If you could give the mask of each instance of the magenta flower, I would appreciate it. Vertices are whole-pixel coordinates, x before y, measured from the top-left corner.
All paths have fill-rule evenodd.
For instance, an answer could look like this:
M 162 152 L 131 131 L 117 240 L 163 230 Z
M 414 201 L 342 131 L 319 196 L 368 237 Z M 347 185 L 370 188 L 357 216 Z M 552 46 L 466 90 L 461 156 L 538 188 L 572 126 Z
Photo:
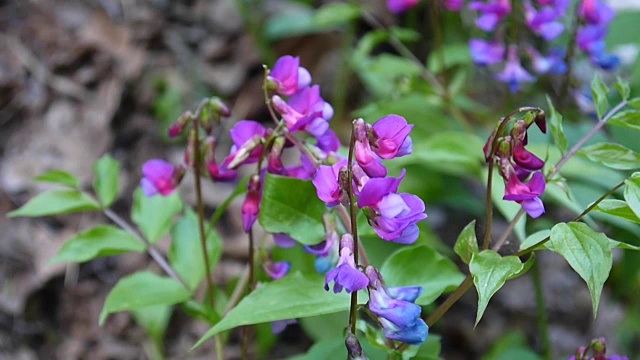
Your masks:
M 409 135 L 414 125 L 408 125 L 406 119 L 401 116 L 392 114 L 384 117 L 377 121 L 372 127 L 372 141 L 371 148 L 378 156 L 384 159 L 390 159 L 410 154 L 412 150 L 412 143 Z
M 481 14 L 476 21 L 476 25 L 481 29 L 487 32 L 491 32 L 495 29 L 499 22 L 511 12 L 511 0 L 491 0 L 487 2 L 477 1 L 470 2 L 469 9 L 480 12 Z
M 339 182 L 339 177 L 341 169 L 347 167 L 347 161 L 343 160 L 331 166 L 323 165 L 319 166 L 313 179 L 312 182 L 316 188 L 318 197 L 330 207 L 337 206 L 340 202 L 344 189 L 341 189 Z
M 513 159 L 516 164 L 520 167 L 526 170 L 531 171 L 536 171 L 541 169 L 544 165 L 544 161 L 525 149 L 524 144 L 518 142 L 513 148 Z
M 269 261 L 269 262 L 264 264 L 263 267 L 268 276 L 272 278 L 273 280 L 277 280 L 285 276 L 290 269 L 292 263 L 284 261 L 280 262 L 273 262 Z
M 447 10 L 452 11 L 456 11 L 456 12 L 461 10 L 464 4 L 464 0 L 445 0 L 444 2 L 444 6 Z
M 184 173 L 183 168 L 176 167 L 172 164 L 163 160 L 156 159 L 146 161 L 142 168 L 143 177 L 140 182 L 144 195 L 148 197 L 159 193 L 161 196 L 168 196 L 176 189 Z
M 243 226 L 245 233 L 249 233 L 253 225 L 258 218 L 262 193 L 262 186 L 260 176 L 254 174 L 250 179 L 247 185 L 247 192 L 244 203 L 241 208 L 241 215 Z
M 366 215 L 375 232 L 384 240 L 404 244 L 411 244 L 417 240 L 419 233 L 417 223 L 426 218 L 424 202 L 417 196 L 405 193 L 396 193 L 405 173 L 404 169 L 399 178 L 370 178 L 363 188 L 358 198 L 358 206 L 364 209 Z
M 382 163 L 381 159 L 372 149 L 367 138 L 364 142 L 360 141 L 356 141 L 355 148 L 355 157 L 357 162 L 360 166 L 366 173 L 369 177 L 383 177 L 387 175 L 387 171 L 386 167 Z
M 391 340 L 400 341 L 408 344 L 417 345 L 423 343 L 426 339 L 428 335 L 428 327 L 424 321 L 420 318 L 422 308 L 414 303 L 422 291 L 422 287 L 408 287 L 386 288 L 379 273 L 375 268 L 368 266 L 365 271 L 369 280 L 369 300 L 368 305 L 369 309 L 374 315 L 378 316 L 378 320 L 382 327 L 386 338 Z
M 532 82 L 536 79 L 522 67 L 517 51 L 517 47 L 512 45 L 509 49 L 506 63 L 503 71 L 496 75 L 496 77 L 499 81 L 507 83 L 512 94 L 513 93 L 517 92 L 522 82 Z
M 387 0 L 386 4 L 389 11 L 395 14 L 400 14 L 405 12 L 416 6 L 419 2 L 421 0 Z
M 218 165 L 215 160 L 216 159 L 212 159 L 208 161 L 207 160 L 206 165 L 207 169 L 210 176 L 213 180 L 223 182 L 227 182 L 235 180 L 237 176 L 237 172 L 234 170 L 230 170 L 226 168 L 227 164 L 225 163 Z
M 578 9 L 578 13 L 580 17 L 584 18 L 587 23 L 593 25 L 597 25 L 603 27 L 608 26 L 615 16 L 615 13 L 613 9 L 605 3 L 599 0 L 583 0 L 580 4 Z
M 558 6 L 557 7 L 549 6 L 545 6 L 538 10 L 534 8 L 532 4 L 528 1 L 524 2 L 525 14 L 525 18 L 527 25 L 531 31 L 541 36 L 544 40 L 549 41 L 556 39 L 564 30 L 564 26 L 558 19 L 565 15 L 566 9 L 569 5 L 567 1 L 557 2 Z
M 262 149 L 262 143 L 264 138 L 267 134 L 267 130 L 258 122 L 250 120 L 241 120 L 229 131 L 234 144 L 231 149 L 229 156 L 224 160 L 229 169 L 234 169 L 243 164 L 248 164 L 255 163 L 259 160 Z
M 357 269 L 353 256 L 354 246 L 354 241 L 351 234 L 344 234 L 341 239 L 340 243 L 341 247 L 340 252 L 340 256 L 336 268 L 328 272 L 325 278 L 325 290 L 329 291 L 329 284 L 332 280 L 334 282 L 333 291 L 335 294 L 341 292 L 343 288 L 349 293 L 361 290 L 367 287 L 369 281 L 366 275 Z
M 491 41 L 491 42 L 475 38 L 470 40 L 469 46 L 472 59 L 477 66 L 484 66 L 493 65 L 503 61 L 505 56 L 505 47 L 503 43 L 499 41 Z
M 293 57 L 288 55 L 282 57 L 277 60 L 269 74 L 267 80 L 273 82 L 276 92 L 282 95 L 292 95 L 310 84 L 311 80 L 311 76 L 306 68 L 298 66 L 300 61 L 299 57 Z
M 543 194 L 546 186 L 545 179 L 541 172 L 535 172 L 528 183 L 522 183 L 515 172 L 510 172 L 505 189 L 505 193 L 503 200 L 518 202 L 528 214 L 533 218 L 537 218 L 545 212 L 544 206 L 539 197 Z
M 328 121 L 333 115 L 333 109 L 330 104 L 324 101 L 320 95 L 320 90 L 318 85 L 311 87 L 305 88 L 296 93 L 289 98 L 288 103 L 277 95 L 272 97 L 272 100 L 275 110 L 283 117 L 288 129 L 292 132 L 304 130 L 317 137 L 323 135 L 329 128 Z

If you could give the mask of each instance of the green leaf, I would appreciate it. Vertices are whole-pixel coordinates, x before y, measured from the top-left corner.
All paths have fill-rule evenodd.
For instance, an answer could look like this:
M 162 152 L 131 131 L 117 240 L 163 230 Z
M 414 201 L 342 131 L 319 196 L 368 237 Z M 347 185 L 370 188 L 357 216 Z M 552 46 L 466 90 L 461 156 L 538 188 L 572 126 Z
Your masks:
M 322 217 L 327 210 L 326 206 L 317 196 L 316 189 L 310 181 L 305 181 L 266 173 L 263 191 L 263 195 L 259 218 L 260 223 L 266 231 L 273 233 L 286 233 L 294 239 L 303 244 L 310 245 L 319 243 L 325 236 L 325 232 Z
M 610 119 L 608 123 L 614 125 L 636 130 L 640 130 L 640 111 L 636 110 L 628 110 L 626 111 L 618 112 Z
M 248 295 L 217 324 L 206 333 L 193 347 L 197 347 L 217 333 L 240 326 L 280 320 L 306 317 L 333 313 L 348 310 L 350 303 L 350 296 L 345 293 L 336 294 L 324 290 L 324 277 L 318 273 L 305 274 L 295 272 L 279 280 L 264 284 Z
M 346 24 L 360 17 L 361 12 L 358 6 L 344 3 L 330 3 L 319 8 L 312 18 L 311 23 L 317 27 L 330 28 Z
M 629 98 L 630 94 L 630 86 L 628 82 L 623 80 L 619 77 L 617 77 L 617 81 L 616 82 L 613 86 L 618 92 L 623 100 L 627 100 Z
M 120 163 L 109 155 L 104 155 L 102 158 L 95 162 L 93 167 L 94 177 L 93 187 L 98 197 L 104 208 L 108 207 L 116 200 L 119 185 Z
M 137 189 L 134 194 L 134 200 L 131 217 L 147 240 L 152 244 L 156 242 L 168 232 L 172 224 L 172 219 L 182 210 L 182 202 L 179 196 L 176 192 L 168 196 L 155 195 L 147 198 L 143 193 L 141 189 Z
M 457 255 L 459 255 L 462 260 L 465 264 L 469 264 L 473 255 L 479 253 L 478 242 L 476 237 L 475 228 L 475 219 L 463 229 L 458 237 L 456 242 L 454 246 L 454 250 Z
M 611 239 L 609 239 L 609 243 L 611 248 L 617 248 L 621 249 L 628 250 L 640 251 L 640 247 Z
M 599 203 L 593 210 L 610 215 L 615 216 L 622 219 L 640 224 L 640 219 L 633 211 L 625 201 L 614 199 L 606 199 Z
M 550 230 L 542 230 L 528 236 L 525 241 L 523 241 L 520 245 L 519 249 L 522 250 L 528 249 L 528 248 L 537 244 L 550 236 Z M 535 248 L 535 250 L 544 248 L 544 245 Z
M 639 109 L 640 109 L 640 97 L 636 97 L 628 100 L 628 105 L 634 108 Z
M 445 68 L 449 68 L 458 65 L 462 65 L 471 63 L 471 59 L 468 44 L 464 43 L 454 43 L 441 47 L 429 57 L 428 64 L 428 68 L 434 73 L 439 73 Z M 445 55 L 438 54 L 437 51 L 442 51 Z M 445 64 L 441 62 L 442 58 L 445 58 Z
M 640 173 L 634 173 L 629 179 L 625 180 L 625 184 L 624 197 L 628 205 L 635 215 L 640 218 Z
M 172 241 L 168 256 L 170 263 L 172 267 L 188 285 L 192 289 L 196 289 L 206 275 L 205 264 L 202 253 L 200 238 L 198 219 L 196 214 L 192 210 L 187 210 L 184 217 L 177 221 L 171 230 L 171 235 Z M 208 230 L 206 240 L 210 269 L 213 270 L 221 255 L 222 246 L 222 242 L 215 231 Z
M 145 245 L 133 235 L 128 232 L 110 225 L 100 225 L 79 233 L 66 241 L 56 256 L 50 260 L 53 262 L 59 262 L 66 261 L 79 263 L 88 261 L 98 257 L 115 255 L 130 252 L 145 252 Z
M 474 255 L 469 266 L 478 295 L 478 307 L 475 325 L 477 325 L 482 317 L 491 297 L 505 284 L 506 280 L 520 272 L 524 266 L 518 257 L 512 256 L 501 257 L 498 253 L 491 250 L 484 250 L 479 253 Z
M 550 131 L 555 143 L 563 155 L 567 150 L 568 146 L 568 142 L 563 129 L 562 120 L 563 119 L 561 114 L 557 112 L 553 105 L 548 95 L 547 98 L 547 102 L 549 107 L 549 111 L 548 122 L 550 126 Z
M 612 253 L 608 238 L 603 234 L 596 232 L 584 223 L 571 222 L 570 224 L 560 223 L 553 227 L 551 231 L 551 240 L 546 244 L 547 248 L 560 254 L 567 260 L 569 264 L 586 282 L 591 294 L 592 298 L 594 318 L 596 317 L 601 293 L 604 283 L 608 277 L 612 266 Z
M 632 150 L 618 144 L 610 143 L 598 143 L 589 146 L 582 149 L 579 153 L 591 160 L 613 169 L 624 170 L 636 169 L 640 168 L 640 155 Z
M 118 281 L 107 297 L 99 319 L 100 326 L 102 325 L 109 314 L 122 311 L 132 310 L 149 306 L 162 305 L 171 305 L 183 302 L 187 300 L 191 297 L 191 293 L 181 284 L 177 281 L 170 278 L 160 276 L 153 273 L 144 271 L 135 273 Z
M 608 107 L 608 101 L 607 96 L 608 90 L 607 86 L 603 83 L 597 74 L 596 74 L 591 84 L 591 90 L 595 105 L 597 114 L 599 119 L 602 119 Z
M 173 308 L 171 306 L 163 305 L 152 306 L 144 307 L 132 310 L 132 313 L 137 322 L 143 327 L 154 341 L 160 342 L 163 338 L 170 319 Z
M 64 185 L 74 189 L 78 189 L 80 185 L 78 178 L 72 174 L 65 171 L 59 170 L 52 170 L 38 176 L 34 178 L 35 181 L 44 182 L 54 183 Z
M 98 203 L 86 194 L 75 190 L 52 190 L 40 194 L 33 198 L 21 207 L 8 213 L 8 217 L 19 217 L 17 216 L 34 217 L 56 215 L 67 214 L 88 211 L 97 211 L 101 209 Z
M 430 304 L 438 298 L 442 293 L 454 290 L 465 278 L 458 270 L 457 266 L 449 259 L 441 255 L 431 248 L 426 246 L 412 246 L 400 249 L 393 254 L 385 261 L 380 270 L 387 285 L 392 287 L 401 286 L 423 286 L 423 293 L 415 302 L 420 305 L 426 305 Z

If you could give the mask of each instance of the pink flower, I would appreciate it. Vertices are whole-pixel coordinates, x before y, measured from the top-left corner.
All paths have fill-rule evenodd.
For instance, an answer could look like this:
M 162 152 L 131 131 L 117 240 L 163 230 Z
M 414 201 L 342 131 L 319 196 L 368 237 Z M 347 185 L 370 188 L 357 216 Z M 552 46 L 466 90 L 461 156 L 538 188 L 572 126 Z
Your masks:
M 528 183 L 522 183 L 515 172 L 510 172 L 505 189 L 505 194 L 502 200 L 514 201 L 520 204 L 527 213 L 533 218 L 537 218 L 545 212 L 544 206 L 539 197 L 543 194 L 546 186 L 545 179 L 541 172 L 535 172 Z
M 416 6 L 419 2 L 419 0 L 387 0 L 387 7 L 392 13 L 396 14 L 400 14 L 405 12 Z
M 273 96 L 272 100 L 275 110 L 283 117 L 288 129 L 292 132 L 304 130 L 316 137 L 323 135 L 329 128 L 328 120 L 333 116 L 333 108 L 320 95 L 320 89 L 318 85 L 305 88 L 291 96 L 287 102 L 278 96 Z
M 146 161 L 142 168 L 143 177 L 141 180 L 141 185 L 144 195 L 148 197 L 159 193 L 163 196 L 168 196 L 176 189 L 185 171 L 180 168 L 176 167 L 172 164 L 163 160 L 156 159 Z
M 241 209 L 241 215 L 244 232 L 249 233 L 253 225 L 257 219 L 259 214 L 261 198 L 262 196 L 262 185 L 259 175 L 253 175 L 250 179 L 247 185 L 247 192 L 246 197 Z
M 347 161 L 343 160 L 331 166 L 323 165 L 319 166 L 315 176 L 312 181 L 312 182 L 316 188 L 318 197 L 330 207 L 337 206 L 340 202 L 344 189 L 341 190 L 339 176 L 340 178 L 340 172 L 342 168 L 347 166 Z
M 390 159 L 410 154 L 412 150 L 411 145 L 412 143 L 409 135 L 414 125 L 409 125 L 404 117 L 392 114 L 384 117 L 377 121 L 372 127 L 373 138 L 372 147 L 373 151 L 379 156 L 384 159 Z
M 269 81 L 273 82 L 276 92 L 282 95 L 292 95 L 309 85 L 311 81 L 311 76 L 306 68 L 298 66 L 300 61 L 299 57 L 293 57 L 288 55 L 282 57 L 277 60 L 269 74 L 268 79 Z

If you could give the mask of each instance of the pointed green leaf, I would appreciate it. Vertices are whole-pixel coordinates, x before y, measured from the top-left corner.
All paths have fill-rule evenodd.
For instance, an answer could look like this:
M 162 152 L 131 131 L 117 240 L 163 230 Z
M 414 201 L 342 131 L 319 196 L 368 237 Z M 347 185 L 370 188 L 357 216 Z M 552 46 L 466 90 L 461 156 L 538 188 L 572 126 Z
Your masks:
M 622 219 L 640 224 L 640 219 L 633 211 L 625 201 L 614 199 L 606 199 L 599 203 L 593 210 L 610 215 L 615 216 Z
M 201 246 L 198 220 L 197 216 L 192 210 L 187 210 L 184 217 L 177 221 L 171 230 L 171 235 L 172 241 L 168 256 L 171 266 L 189 286 L 192 289 L 196 289 L 205 276 L 206 272 Z M 222 243 L 215 230 L 208 230 L 206 240 L 210 268 L 212 271 L 220 258 L 222 247 Z
M 571 222 L 567 224 L 563 223 L 558 224 L 552 228 L 550 241 L 545 245 L 551 250 L 558 253 L 564 257 L 570 265 L 586 282 L 592 297 L 594 318 L 596 317 L 601 293 L 604 283 L 608 277 L 612 266 L 612 253 L 608 238 L 604 234 L 596 232 L 584 223 Z
M 625 180 L 625 184 L 624 197 L 628 205 L 632 211 L 636 216 L 640 218 L 640 173 L 634 173 L 629 179 Z
M 564 133 L 562 122 L 562 115 L 556 111 L 550 99 L 547 95 L 547 101 L 549 108 L 549 115 L 547 119 L 550 126 L 550 131 L 555 143 L 563 154 L 567 151 L 568 146 L 568 142 L 566 137 Z
M 534 246 L 550 236 L 550 230 L 542 230 L 528 236 L 525 241 L 523 241 L 520 245 L 520 250 L 524 250 Z M 540 246 L 536 247 L 536 249 L 539 249 L 544 248 L 544 244 Z
M 166 197 L 158 194 L 147 198 L 143 193 L 141 189 L 137 189 L 134 194 L 134 202 L 131 216 L 133 221 L 147 240 L 151 243 L 155 243 L 167 233 L 172 225 L 172 219 L 182 210 L 182 202 L 179 196 L 176 192 Z
M 471 272 L 478 295 L 478 306 L 477 315 L 475 323 L 477 325 L 481 319 L 491 297 L 505 284 L 506 280 L 518 273 L 522 270 L 524 266 L 518 257 L 514 256 L 501 257 L 498 253 L 490 250 L 484 250 L 479 253 L 474 255 L 469 265 L 470 272 Z
M 621 170 L 640 169 L 640 154 L 619 144 L 609 143 L 596 143 L 582 149 L 579 154 L 584 156 L 591 160 L 611 168 Z
M 318 9 L 312 18 L 312 23 L 315 27 L 322 28 L 327 28 L 334 27 L 346 24 L 356 19 L 360 16 L 360 8 L 354 5 L 345 3 L 329 3 Z
M 454 250 L 457 255 L 459 255 L 462 260 L 465 264 L 469 264 L 473 255 L 479 252 L 478 243 L 476 236 L 475 229 L 475 220 L 474 220 L 466 226 L 462 231 L 459 236 L 454 246 Z
M 119 280 L 106 298 L 104 306 L 100 315 L 99 323 L 102 325 L 107 316 L 111 313 L 136 309 L 150 306 L 161 305 L 171 305 L 183 302 L 187 300 L 191 297 L 191 293 L 181 284 L 178 281 L 149 272 L 144 271 L 135 273 Z
M 93 166 L 94 176 L 93 187 L 100 201 L 105 208 L 109 207 L 116 199 L 119 185 L 120 163 L 109 155 L 104 155 L 102 158 L 95 162 Z
M 596 74 L 591 84 L 591 89 L 592 95 L 596 109 L 597 114 L 599 119 L 602 119 L 608 107 L 608 100 L 607 96 L 608 90 L 607 86 L 603 83 L 597 74 Z
M 411 246 L 399 250 L 394 253 L 385 261 L 380 270 L 387 286 L 423 286 L 423 293 L 415 302 L 420 305 L 426 305 L 430 304 L 438 298 L 442 293 L 454 290 L 465 278 L 459 271 L 456 265 L 449 259 L 441 255 L 433 249 L 427 246 Z
M 206 333 L 193 347 L 197 347 L 217 333 L 240 326 L 287 319 L 298 318 L 327 314 L 348 310 L 350 303 L 350 295 L 343 293 L 335 294 L 331 291 L 324 291 L 324 277 L 319 274 L 303 274 L 297 272 L 288 275 L 279 280 L 264 284 L 248 295 L 217 324 Z
M 623 100 L 627 100 L 629 98 L 630 94 L 630 86 L 628 82 L 623 80 L 619 77 L 617 77 L 617 81 L 616 82 L 613 86 L 618 92 Z
M 326 206 L 317 196 L 317 192 L 311 181 L 304 181 L 292 178 L 273 175 L 266 173 L 259 219 L 260 223 L 266 231 L 273 233 L 286 233 L 294 239 L 305 245 L 318 244 L 325 236 L 325 232 L 322 217 L 327 210 Z
M 67 261 L 80 263 L 88 261 L 98 257 L 115 255 L 128 252 L 144 252 L 145 248 L 142 242 L 130 233 L 110 225 L 100 225 L 79 233 L 66 241 L 56 256 L 50 261 L 55 262 Z
M 52 170 L 37 176 L 33 179 L 36 181 L 54 183 L 62 185 L 67 186 L 74 189 L 78 189 L 80 185 L 78 178 L 72 174 L 65 171 L 59 170 Z
M 74 190 L 53 190 L 39 194 L 21 207 L 9 213 L 7 217 L 19 217 L 17 216 L 33 217 L 57 215 L 66 214 L 89 211 L 96 211 L 100 210 L 100 206 L 91 197 L 84 193 Z
M 627 111 L 618 112 L 610 119 L 608 123 L 614 125 L 636 130 L 640 130 L 640 111 L 636 110 L 625 110 Z
M 640 97 L 636 97 L 628 100 L 628 105 L 634 108 L 639 109 L 640 109 Z
M 609 244 L 612 249 L 617 248 L 621 249 L 628 250 L 640 251 L 640 247 L 611 239 L 609 239 Z

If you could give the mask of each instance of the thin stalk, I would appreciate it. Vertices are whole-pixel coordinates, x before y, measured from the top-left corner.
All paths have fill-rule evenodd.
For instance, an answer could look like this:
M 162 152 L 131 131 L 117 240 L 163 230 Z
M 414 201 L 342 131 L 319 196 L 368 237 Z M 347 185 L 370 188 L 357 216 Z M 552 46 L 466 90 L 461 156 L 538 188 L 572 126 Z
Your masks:
M 535 295 L 538 330 L 541 340 L 542 353 L 545 360 L 551 360 L 552 358 L 551 345 L 548 326 L 548 317 L 547 315 L 543 289 L 542 279 L 537 258 L 535 259 L 531 269 L 532 273 L 532 279 Z
M 124 230 L 130 233 L 144 244 L 147 252 L 151 257 L 168 276 L 181 283 L 185 289 L 191 291 L 191 290 L 186 283 L 171 267 L 160 253 L 153 246 L 122 218 L 110 209 L 104 209 L 103 211 L 104 215 Z
M 524 210 L 521 208 L 510 222 L 505 230 L 501 236 L 496 242 L 492 248 L 492 250 L 497 252 L 504 244 L 508 238 L 515 227 L 515 226 L 524 213 Z
M 350 222 L 350 217 L 345 207 L 341 203 L 336 207 L 339 216 L 347 231 L 347 232 L 351 233 L 352 226 Z M 361 241 L 357 243 L 359 254 L 360 259 L 363 267 L 367 267 L 370 263 L 366 251 Z
M 465 279 L 460 285 L 439 307 L 432 313 L 427 317 L 426 322 L 429 327 L 433 326 L 450 308 L 454 304 L 473 286 L 473 280 L 472 275 L 468 275 Z
M 357 267 L 359 258 L 359 244 L 357 228 L 357 205 L 356 203 L 352 185 L 353 181 L 353 173 L 352 169 L 355 144 L 355 121 L 352 127 L 352 131 L 348 155 L 347 188 L 347 192 L 350 204 L 350 217 L 351 231 L 354 241 L 354 260 Z M 351 294 L 350 313 L 350 325 L 351 333 L 356 334 L 357 297 L 357 291 L 353 291 Z

